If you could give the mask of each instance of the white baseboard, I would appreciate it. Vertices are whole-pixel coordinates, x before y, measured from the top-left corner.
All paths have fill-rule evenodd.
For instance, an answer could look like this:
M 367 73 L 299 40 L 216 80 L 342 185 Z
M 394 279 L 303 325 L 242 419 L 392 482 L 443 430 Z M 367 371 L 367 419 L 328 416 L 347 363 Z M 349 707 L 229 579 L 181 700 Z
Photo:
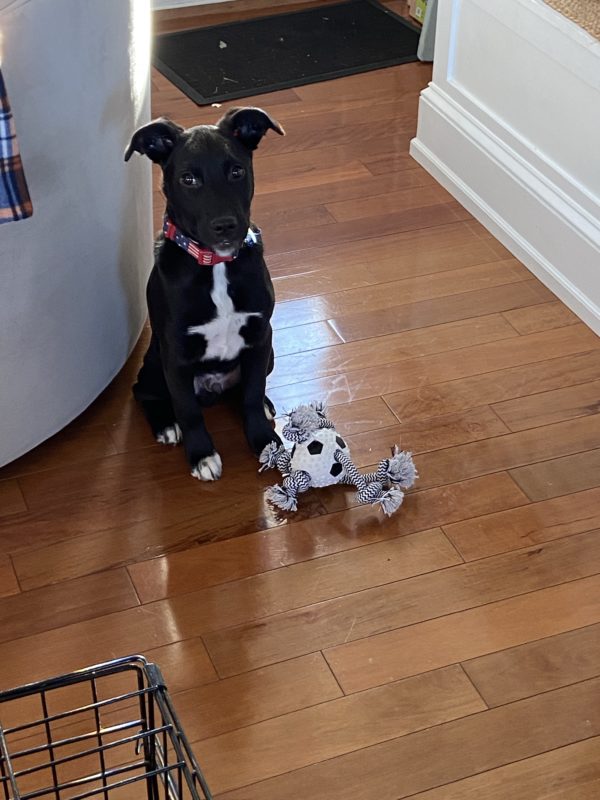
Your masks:
M 441 183 L 455 198 L 585 322 L 600 335 L 600 217 L 595 218 L 533 164 L 540 159 L 538 153 L 529 161 L 436 86 L 432 85 L 421 94 L 417 137 L 411 143 L 410 154 Z

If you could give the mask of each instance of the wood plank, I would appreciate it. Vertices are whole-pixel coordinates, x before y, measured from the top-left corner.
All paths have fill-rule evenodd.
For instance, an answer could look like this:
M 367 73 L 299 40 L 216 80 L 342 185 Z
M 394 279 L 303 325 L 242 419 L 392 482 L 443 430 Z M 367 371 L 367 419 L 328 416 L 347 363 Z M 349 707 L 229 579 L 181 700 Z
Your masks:
M 321 653 L 316 653 L 173 695 L 173 699 L 189 741 L 193 742 L 213 737 L 313 706 L 341 697 L 342 693 Z
M 600 380 L 590 382 L 539 393 L 525 397 L 493 404 L 494 410 L 511 430 L 515 431 L 554 423 L 563 420 L 598 413 L 600 409 Z
M 0 517 L 7 517 L 17 513 L 27 511 L 27 506 L 21 490 L 16 480 L 0 480 Z
M 146 650 L 145 655 L 149 661 L 156 663 L 159 667 L 165 679 L 169 691 L 172 695 L 217 681 L 218 677 L 206 650 L 204 643 L 200 638 L 193 638 L 179 641 L 160 647 Z
M 129 567 L 136 586 L 146 600 L 168 597 L 172 592 L 175 584 L 197 588 L 219 584 L 316 558 L 436 527 L 437 521 L 462 520 L 502 508 L 517 506 L 526 502 L 524 495 L 506 475 L 499 474 L 456 485 L 414 494 L 404 505 L 401 518 L 383 519 L 370 507 L 358 507 L 332 514 L 322 520 L 296 521 L 264 533 L 259 533 L 167 555 L 162 558 L 142 561 Z M 28 569 L 33 557 L 19 559 L 20 579 L 26 583 L 48 580 L 48 562 L 56 569 L 63 552 L 54 550 L 41 554 L 43 558 Z M 114 546 L 111 537 L 109 551 Z
M 345 342 L 389 334 L 400 331 L 440 324 L 503 311 L 508 306 L 512 307 L 543 301 L 547 290 L 536 281 L 525 281 L 518 283 L 471 291 L 460 294 L 397 306 L 391 308 L 352 313 L 329 320 L 329 324 Z
M 442 632 L 455 628 L 448 615 L 456 614 L 457 626 L 468 624 L 470 609 L 477 624 L 482 624 L 488 612 L 478 607 L 498 605 L 502 616 L 502 603 L 513 596 L 594 575 L 600 568 L 600 542 L 595 532 L 550 543 L 543 547 L 530 548 L 411 578 L 294 610 L 231 629 L 209 633 L 203 638 L 219 674 L 227 676 L 323 648 L 345 692 L 360 689 L 481 654 L 479 650 L 464 657 L 427 666 L 425 658 L 444 659 L 453 649 L 485 647 L 494 637 L 454 639 Z M 434 646 L 424 632 L 423 652 L 408 644 L 408 630 L 415 632 L 419 623 L 423 631 L 436 630 L 443 638 L 444 646 L 430 654 Z M 523 625 L 535 626 L 537 622 L 529 616 Z M 498 632 L 498 638 L 507 634 L 507 623 Z M 405 650 L 397 651 L 395 641 L 400 639 Z M 598 605 L 593 601 L 590 607 L 597 613 Z
M 0 480 L 4 478 L 11 478 L 65 465 L 78 463 L 80 464 L 115 453 L 117 452 L 106 425 L 84 425 L 77 421 L 65 429 L 20 458 L 14 461 L 0 470 Z
M 4 555 L 0 555 L 0 598 L 16 594 L 20 591 L 20 589 L 12 562 L 9 556 Z
M 539 501 L 551 498 L 558 495 L 576 492 L 600 486 L 600 448 L 570 456 L 554 459 L 536 464 L 511 470 L 511 475 L 531 500 Z
M 505 257 L 499 256 L 492 242 L 485 237 L 475 236 L 469 222 L 457 222 L 429 229 L 392 234 L 377 241 L 377 259 L 372 259 L 373 245 L 369 240 L 331 246 L 306 248 L 302 251 L 277 255 L 267 254 L 269 269 L 274 278 L 279 301 L 307 295 L 307 276 L 310 281 L 311 296 L 374 283 L 389 282 L 401 279 L 510 259 L 510 254 Z
M 328 416 L 334 423 L 337 430 L 345 436 L 350 436 L 366 431 L 371 431 L 395 424 L 397 419 L 381 397 L 370 398 L 350 404 L 341 404 L 328 410 Z
M 80 578 L 51 587 L 47 587 L 5 598 L 0 601 L 0 643 L 68 625 L 72 623 L 139 605 L 136 594 L 125 570 L 118 570 Z
M 554 636 L 465 662 L 463 667 L 489 707 L 504 704 L 598 676 L 600 669 L 600 623 Z
M 335 182 L 356 179 L 363 176 L 368 180 L 372 175 L 361 162 L 361 147 L 356 141 L 333 145 L 329 142 L 322 142 L 320 147 L 298 152 L 278 152 L 271 149 L 276 146 L 274 139 L 269 139 L 257 153 L 254 163 L 255 182 L 258 194 L 286 191 L 300 190 L 314 185 L 318 186 L 330 180 Z M 389 135 L 364 144 L 363 152 L 378 154 L 385 152 L 393 145 L 394 137 Z M 410 134 L 402 133 L 397 138 L 408 145 Z
M 530 545 L 538 544 L 600 527 L 600 488 L 551 499 L 486 515 L 477 516 L 460 522 L 444 525 L 444 530 L 466 561 L 485 557 Z
M 145 649 L 144 654 L 148 660 L 158 664 L 172 696 L 217 680 L 217 675 L 200 638 L 176 642 L 159 648 Z M 90 685 L 85 682 L 47 693 L 48 713 L 56 714 L 86 705 L 92 700 Z M 22 725 L 39 718 L 40 712 L 39 697 L 32 696 L 14 703 L 2 704 L 2 722 L 7 727 Z M 137 690 L 137 680 L 131 672 L 112 675 L 96 682 L 99 699 L 110 699 Z M 55 733 L 60 729 L 62 735 L 69 733 L 87 733 L 95 724 L 91 712 L 56 721 L 53 726 L 54 739 L 58 738 Z M 119 702 L 117 706 L 106 706 L 101 716 L 105 726 L 133 719 L 135 715 L 136 699 L 134 697 Z M 14 735 L 16 739 L 27 740 L 32 744 L 41 744 L 45 742 L 45 733 L 30 729 Z M 136 651 L 133 647 L 115 655 Z M 43 741 L 36 741 L 40 732 Z
M 572 312 L 560 301 L 556 301 L 530 308 L 515 309 L 507 312 L 505 316 L 518 332 L 525 335 L 531 333 L 572 324 L 578 322 L 578 317 Z
M 420 167 L 415 168 L 415 162 L 406 154 L 404 158 L 404 167 L 402 171 L 390 172 L 376 178 L 372 176 L 320 184 L 312 187 L 298 189 L 291 193 L 287 191 L 263 192 L 259 191 L 253 202 L 253 217 L 261 222 L 263 213 L 284 207 L 289 210 L 330 203 L 348 199 L 369 196 L 411 188 L 430 185 L 435 181 L 430 174 Z
M 564 583 L 484 605 L 440 618 L 429 620 L 326 650 L 325 655 L 345 692 L 353 692 L 460 661 L 467 661 L 493 652 L 600 622 L 600 575 L 593 576 Z
M 245 445 L 242 430 L 214 432 L 215 443 L 224 460 L 224 475 L 218 484 L 201 483 L 191 477 L 181 448 L 150 448 L 138 453 L 117 455 L 96 460 L 94 472 L 81 472 L 76 465 L 21 478 L 24 492 L 31 500 L 31 512 L 11 517 L 17 525 L 0 518 L 0 540 L 8 553 L 102 530 L 148 521 L 148 531 L 154 526 L 160 530 L 185 522 L 195 526 L 195 541 L 204 532 L 206 539 L 225 538 L 234 532 L 247 533 L 281 524 L 282 520 L 268 505 L 256 503 L 256 493 L 268 485 L 269 477 L 258 475 L 256 458 Z M 325 509 L 316 493 L 299 510 L 300 517 L 322 513 Z M 213 512 L 208 517 L 202 507 L 209 497 Z
M 370 177 L 370 173 L 358 159 L 348 160 L 341 166 L 330 160 L 331 154 L 328 150 L 326 156 L 329 161 L 329 166 L 314 164 L 312 158 L 307 164 L 298 159 L 294 169 L 290 169 L 287 164 L 269 164 L 268 172 L 266 168 L 261 169 L 258 162 L 256 171 L 257 177 L 257 184 L 264 192 L 291 192 L 295 190 L 302 190 L 320 186 L 324 182 L 345 182 L 351 180 Z M 272 252 L 270 238 L 273 228 L 270 228 L 267 240 L 269 244 L 269 252 Z M 282 161 L 288 156 L 284 155 L 277 157 Z
M 373 397 L 350 404 L 336 406 L 329 410 L 329 415 L 340 432 L 346 435 L 396 424 L 398 420 L 381 397 Z M 143 448 L 153 448 L 159 451 L 164 449 L 156 445 L 146 421 L 136 408 L 132 405 L 128 412 L 110 426 L 110 434 L 115 442 L 120 453 L 129 452 Z M 224 403 L 203 410 L 207 426 L 211 433 L 226 431 L 239 431 L 242 423 L 240 409 L 235 407 L 235 403 Z M 286 334 L 294 329 L 285 329 L 279 332 Z M 284 414 L 286 409 L 277 409 L 278 414 Z M 334 340 L 339 343 L 337 336 Z
M 202 590 L 206 604 L 219 610 L 213 611 L 211 628 L 221 628 L 237 622 L 231 617 L 231 607 L 245 604 L 247 610 L 242 615 L 248 619 L 257 619 L 290 609 L 304 606 L 395 581 L 458 564 L 463 562 L 438 528 L 415 534 L 373 544 L 299 563 L 233 582 Z M 131 575 L 144 602 L 148 602 L 158 594 L 153 584 L 148 585 L 140 577 L 144 574 L 131 567 Z M 169 585 L 169 597 L 194 591 L 192 583 L 186 580 L 177 581 L 176 575 Z M 195 604 L 200 595 L 186 597 L 188 604 Z
M 365 122 L 365 110 L 380 115 L 386 119 L 403 118 L 409 113 L 415 114 L 418 108 L 415 91 L 422 81 L 413 75 L 412 80 L 414 90 L 395 92 L 383 91 L 371 96 L 362 95 L 349 98 L 340 93 L 325 99 L 317 99 L 309 103 L 303 103 L 294 91 L 295 99 L 288 102 L 280 102 L 273 111 L 280 123 L 285 125 L 287 135 L 289 135 L 288 129 L 295 129 L 297 124 L 307 120 L 313 120 L 316 128 L 324 123 L 329 127 L 333 124 L 343 125 L 346 113 L 356 122 Z M 327 137 L 323 136 L 318 146 L 327 146 Z M 262 148 L 256 153 L 259 157 L 267 152 Z M 413 159 L 410 167 L 414 169 L 416 165 Z M 176 103 L 186 100 L 177 98 Z M 330 84 L 333 89 L 337 84 Z M 189 105 L 184 107 L 189 111 Z M 385 130 L 380 135 L 385 136 Z
M 545 360 L 535 363 L 503 369 L 449 381 L 431 386 L 424 386 L 389 395 L 385 399 L 390 408 L 402 419 L 407 420 L 431 418 L 440 414 L 458 412 L 490 403 L 495 403 L 588 382 L 595 379 L 600 369 L 600 350 L 587 352 Z
M 414 733 L 370 748 L 333 759 L 221 795 L 220 800 L 296 800 L 308 791 L 314 800 L 342 800 L 348 797 L 348 785 L 355 788 L 361 800 L 399 800 L 433 788 L 447 785 L 475 774 L 503 766 L 595 736 L 600 734 L 600 707 L 597 701 L 600 681 L 596 679 Z
M 403 360 L 402 370 L 390 370 L 384 371 L 379 368 L 366 367 L 351 373 L 351 378 L 343 373 L 323 378 L 298 381 L 292 386 L 275 388 L 269 391 L 269 395 L 276 405 L 291 407 L 302 402 L 311 402 L 317 397 L 331 406 L 379 395 L 385 396 L 405 390 L 435 384 L 516 366 L 534 364 L 552 357 L 585 353 L 598 348 L 598 338 L 584 325 L 576 325 L 563 328 L 497 342 L 492 342 L 446 353 Z
M 390 172 L 394 173 L 397 171 L 406 170 L 411 158 L 409 154 L 401 152 L 396 152 L 398 153 L 381 155 L 369 158 L 363 162 L 371 174 L 378 177 L 382 177 Z
M 190 586 L 173 584 L 171 591 L 172 606 L 178 610 L 180 628 L 191 636 L 260 619 L 292 609 L 306 606 L 366 589 L 461 563 L 461 559 L 439 530 L 434 530 L 358 548 L 271 571 L 237 581 L 190 592 Z M 188 619 L 191 625 L 189 629 L 185 627 Z
M 488 405 L 462 414 L 452 414 L 434 418 L 429 420 L 397 425 L 361 433 L 346 438 L 354 463 L 359 467 L 366 467 L 387 456 L 391 446 L 395 444 L 416 454 L 449 447 L 468 442 L 481 440 L 507 433 L 508 429 L 494 413 Z
M 375 93 L 382 94 L 391 92 L 401 92 L 407 89 L 414 89 L 418 87 L 417 91 L 425 87 L 430 79 L 431 71 L 431 66 L 426 64 L 411 64 L 411 70 L 385 69 L 370 73 L 362 73 L 351 76 L 344 83 L 344 98 L 362 97 Z M 332 86 L 321 82 L 297 87 L 296 92 L 302 100 L 310 102 L 330 97 L 332 92 Z
M 566 421 L 544 427 L 544 437 L 540 437 L 538 429 L 526 430 L 478 442 L 470 443 L 443 450 L 422 454 L 419 459 L 420 487 L 425 488 L 466 479 L 486 473 L 523 466 L 600 447 L 600 414 Z
M 363 313 L 372 310 L 379 311 L 424 300 L 449 296 L 467 291 L 528 281 L 528 274 L 519 263 L 512 259 L 507 261 L 499 261 L 398 280 L 387 283 L 345 290 L 320 296 L 279 303 L 276 307 L 273 319 L 274 328 L 283 328 L 343 316 L 356 311 Z M 503 319 L 504 324 L 516 336 L 514 329 Z
M 596 737 L 529 758 L 415 795 L 418 800 L 474 800 L 481 797 L 487 800 L 561 800 L 567 797 L 571 800 L 593 800 L 600 795 L 600 738 Z
M 410 208 L 406 210 L 371 218 L 368 227 L 361 226 L 355 220 L 319 227 L 311 230 L 311 243 L 316 246 L 324 246 L 368 238 L 373 239 L 399 232 L 436 226 L 467 219 L 469 215 L 457 201 Z M 306 241 L 306 230 L 288 230 L 278 231 L 265 226 L 264 230 L 269 252 L 280 253 L 303 249 Z M 305 186 L 315 182 L 315 178 L 311 177 L 312 173 L 308 172 L 294 179 L 293 186 Z M 271 191 L 275 187 L 280 188 L 285 179 L 279 176 L 271 181 Z M 349 172 L 348 176 L 356 177 L 358 171 L 356 167 L 353 174 Z M 319 178 L 328 178 L 319 169 Z M 359 169 L 365 169 L 361 164 Z
M 328 322 L 320 321 L 304 325 L 275 330 L 273 338 L 273 347 L 278 358 L 286 355 L 297 354 L 312 350 L 330 346 L 341 343 L 342 339 Z
M 451 201 L 451 195 L 438 184 L 429 186 L 414 187 L 384 194 L 340 201 L 326 204 L 326 210 L 339 222 L 355 221 L 382 214 L 390 214 L 416 206 L 423 207 Z
M 361 369 L 365 363 L 381 367 L 417 357 L 464 348 L 470 343 L 479 344 L 516 337 L 513 328 L 498 314 L 407 331 L 401 333 L 340 344 L 288 356 L 281 356 L 276 359 L 274 369 L 269 378 L 269 388 L 293 384 L 299 375 L 312 375 L 316 378 L 338 373 L 342 369 L 347 373 Z
M 343 110 L 319 111 L 307 118 L 297 116 L 286 130 L 286 137 L 273 137 L 260 151 L 269 157 L 278 154 L 300 155 L 302 153 L 313 154 L 323 147 L 347 148 L 361 160 L 359 143 L 368 151 L 374 148 L 377 152 L 381 152 L 382 139 L 387 142 L 396 138 L 407 143 L 414 129 L 414 117 L 418 107 L 417 97 L 407 95 L 397 103 L 381 102 L 377 104 L 385 129 L 382 137 L 382 130 L 365 119 L 364 109 L 348 106 Z M 445 202 L 451 195 L 442 195 Z M 419 204 L 419 200 L 415 200 L 415 205 Z
M 107 424 L 110 436 L 115 445 L 117 453 L 124 453 L 146 448 L 162 449 L 156 442 L 146 421 L 132 397 L 128 397 L 124 400 L 121 415 L 113 418 L 111 422 Z M 239 408 L 235 408 L 233 403 L 226 402 L 204 410 L 204 415 L 208 429 L 212 433 L 241 428 L 241 416 Z
M 286 137 L 268 136 L 255 156 L 257 162 L 283 154 L 300 156 L 303 152 L 310 156 L 323 148 L 343 148 L 360 156 L 359 143 L 367 149 L 372 142 L 379 149 L 382 139 L 389 140 L 398 137 L 406 141 L 414 127 L 414 118 L 418 108 L 418 98 L 412 94 L 399 99 L 395 104 L 388 98 L 380 96 L 376 111 L 382 116 L 380 122 L 386 125 L 384 132 L 365 119 L 365 109 L 359 104 L 347 103 L 341 108 L 322 109 L 314 107 L 311 115 L 301 115 L 292 110 L 292 118 L 289 126 L 285 107 L 274 108 L 272 113 L 286 129 Z M 214 109 L 203 109 L 202 121 L 214 125 L 223 114 L 222 108 Z M 198 114 L 193 112 L 178 116 L 178 122 L 185 127 L 198 122 Z M 247 105 L 252 101 L 246 98 L 243 105 Z
M 312 229 L 319 226 L 330 225 L 336 222 L 332 214 L 322 205 L 313 205 L 305 207 L 292 209 L 286 207 L 262 212 L 260 216 L 260 224 L 261 228 L 281 230 Z
M 167 645 L 183 638 L 178 631 L 176 621 L 166 608 L 139 606 L 127 610 L 98 617 L 0 644 L 0 691 L 20 685 L 25 681 L 36 681 L 79 669 L 127 654 L 143 652 Z
M 401 736 L 411 732 L 481 711 L 485 706 L 459 667 L 455 666 L 351 697 L 346 697 L 271 720 L 203 742 L 199 748 L 208 781 L 216 793 L 248 785 L 261 780 Z M 231 753 L 236 753 L 236 768 L 232 770 Z

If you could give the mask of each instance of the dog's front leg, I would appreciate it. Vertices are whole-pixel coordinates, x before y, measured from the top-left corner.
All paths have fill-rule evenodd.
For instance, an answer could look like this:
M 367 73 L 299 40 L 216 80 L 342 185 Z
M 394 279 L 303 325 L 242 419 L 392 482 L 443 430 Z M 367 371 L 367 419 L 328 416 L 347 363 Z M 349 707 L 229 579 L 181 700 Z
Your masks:
M 281 440 L 274 431 L 267 417 L 267 410 L 271 411 L 273 405 L 265 399 L 266 380 L 272 355 L 272 335 L 270 329 L 264 341 L 242 352 L 241 357 L 244 427 L 249 445 L 256 455 L 260 454 L 266 445 L 272 441 L 281 444 Z
M 192 476 L 201 480 L 210 481 L 218 480 L 222 473 L 222 461 L 206 428 L 200 404 L 194 392 L 192 380 L 187 376 L 179 374 L 172 374 L 167 377 L 167 381 L 173 404 L 176 419 L 181 429 L 184 447 L 187 459 L 191 467 Z

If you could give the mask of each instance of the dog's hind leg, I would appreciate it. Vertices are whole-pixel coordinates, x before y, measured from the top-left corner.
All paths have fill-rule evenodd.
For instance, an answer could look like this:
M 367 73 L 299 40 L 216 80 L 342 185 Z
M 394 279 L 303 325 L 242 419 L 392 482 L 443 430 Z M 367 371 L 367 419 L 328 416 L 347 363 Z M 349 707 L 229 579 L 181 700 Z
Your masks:
M 274 405 L 270 399 L 265 395 L 264 402 L 264 408 L 266 417 L 270 422 L 276 418 L 276 409 Z
M 265 395 L 264 402 L 264 408 L 266 417 L 270 422 L 276 418 L 276 409 L 274 405 L 270 399 Z M 273 370 L 274 366 L 274 352 L 272 347 L 271 349 L 267 367 L 267 376 L 270 375 Z
M 133 387 L 133 394 L 142 407 L 145 416 L 158 443 L 175 445 L 181 442 L 181 431 L 176 421 L 171 398 L 165 378 L 162 366 L 158 341 L 153 334 L 149 347 L 144 357 L 143 364 L 138 374 L 136 383 Z

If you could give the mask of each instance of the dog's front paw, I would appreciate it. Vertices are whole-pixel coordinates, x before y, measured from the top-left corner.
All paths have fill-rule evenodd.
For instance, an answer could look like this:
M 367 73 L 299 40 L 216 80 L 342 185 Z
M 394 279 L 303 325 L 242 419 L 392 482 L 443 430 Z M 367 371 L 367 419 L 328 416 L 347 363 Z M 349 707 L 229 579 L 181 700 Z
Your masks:
M 262 424 L 247 425 L 246 430 L 246 434 L 249 446 L 256 455 L 260 455 L 266 446 L 273 441 L 277 446 L 281 445 L 281 440 L 272 427 L 265 420 L 260 422 Z
M 179 424 L 175 423 L 171 426 L 168 426 L 161 431 L 156 436 L 156 441 L 161 444 L 174 445 L 179 445 L 182 441 L 182 433 Z
M 213 454 L 202 459 L 198 463 L 192 470 L 191 475 L 199 480 L 208 481 L 214 481 L 220 479 L 222 472 L 222 463 L 220 455 L 215 451 Z

